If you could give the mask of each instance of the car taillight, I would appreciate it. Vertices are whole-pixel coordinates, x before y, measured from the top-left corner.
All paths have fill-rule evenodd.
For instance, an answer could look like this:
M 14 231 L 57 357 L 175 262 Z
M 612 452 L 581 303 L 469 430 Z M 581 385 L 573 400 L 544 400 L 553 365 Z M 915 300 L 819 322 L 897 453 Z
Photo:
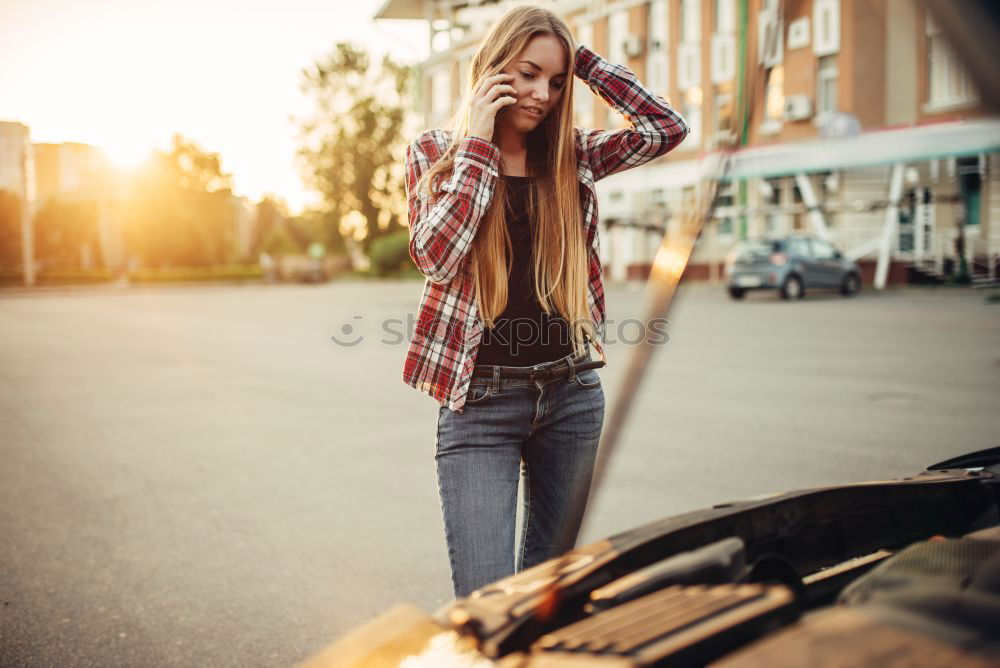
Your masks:
M 779 252 L 770 254 L 770 263 L 777 266 L 782 266 L 786 264 L 788 259 L 786 254 Z

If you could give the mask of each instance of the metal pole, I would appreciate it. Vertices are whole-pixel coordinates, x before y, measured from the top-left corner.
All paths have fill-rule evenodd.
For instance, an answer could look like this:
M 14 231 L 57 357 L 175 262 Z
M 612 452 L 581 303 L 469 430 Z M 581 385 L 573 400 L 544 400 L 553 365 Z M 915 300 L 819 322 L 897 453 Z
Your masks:
M 805 174 L 800 172 L 795 174 L 795 180 L 801 194 L 803 201 L 807 208 L 809 222 L 815 234 L 824 240 L 829 241 L 830 235 L 823 216 L 820 204 L 814 190 L 812 182 Z
M 879 290 L 885 287 L 890 258 L 890 251 L 893 238 L 896 231 L 896 224 L 898 220 L 899 202 L 902 191 L 904 164 L 896 163 L 893 167 L 890 182 L 888 205 L 879 248 L 879 252 L 874 281 L 874 287 Z
M 747 44 L 748 20 L 748 0 L 740 0 L 738 4 L 738 43 L 737 47 L 738 61 L 738 72 L 742 73 L 746 71 L 745 63 Z M 737 111 L 740 116 L 739 146 L 746 146 L 748 142 L 748 130 L 750 111 L 747 104 L 749 97 L 745 88 L 745 83 L 743 75 L 737 78 Z M 739 240 L 746 240 L 748 236 L 748 218 L 745 211 L 747 203 L 747 179 L 740 179 L 737 194 L 739 207 L 743 210 L 739 219 Z

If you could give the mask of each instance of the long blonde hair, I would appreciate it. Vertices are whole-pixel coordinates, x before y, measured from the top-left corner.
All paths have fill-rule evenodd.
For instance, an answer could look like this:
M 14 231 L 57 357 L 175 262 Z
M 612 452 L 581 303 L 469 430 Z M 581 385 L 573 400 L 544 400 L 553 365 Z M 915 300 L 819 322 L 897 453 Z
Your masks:
M 574 351 L 583 353 L 585 337 L 596 338 L 596 331 L 588 309 L 589 260 L 582 220 L 574 131 L 572 124 L 573 62 L 576 46 L 567 25 L 548 9 L 521 5 L 505 13 L 483 39 L 471 61 L 466 96 L 444 127 L 451 132 L 451 140 L 444 154 L 424 175 L 417 187 L 436 200 L 438 182 L 452 172 L 459 142 L 468 134 L 471 95 L 481 81 L 503 71 L 537 34 L 552 34 L 562 41 L 569 59 L 567 77 L 556 105 L 537 128 L 528 134 L 527 175 L 533 177 L 528 200 L 529 210 L 536 211 L 537 223 L 533 232 L 533 270 L 536 296 L 544 312 L 551 316 L 554 309 L 569 322 Z M 507 256 L 513 252 L 506 219 L 506 186 L 503 178 L 499 178 L 492 201 L 478 229 L 468 257 L 475 283 L 475 299 L 485 326 L 491 327 L 507 305 L 510 267 Z

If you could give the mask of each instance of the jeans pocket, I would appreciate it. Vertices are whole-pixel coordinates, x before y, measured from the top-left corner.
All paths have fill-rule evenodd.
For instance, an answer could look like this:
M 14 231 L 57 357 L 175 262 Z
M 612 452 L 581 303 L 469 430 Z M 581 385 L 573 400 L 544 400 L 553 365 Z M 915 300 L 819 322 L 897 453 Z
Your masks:
M 581 372 L 576 373 L 574 377 L 574 382 L 581 387 L 587 389 L 595 389 L 601 386 L 600 378 L 596 370 L 597 369 L 588 369 Z
M 479 383 L 473 382 L 471 385 L 467 395 L 465 405 L 477 405 L 486 401 L 489 397 L 493 395 L 493 390 L 491 385 L 483 383 Z

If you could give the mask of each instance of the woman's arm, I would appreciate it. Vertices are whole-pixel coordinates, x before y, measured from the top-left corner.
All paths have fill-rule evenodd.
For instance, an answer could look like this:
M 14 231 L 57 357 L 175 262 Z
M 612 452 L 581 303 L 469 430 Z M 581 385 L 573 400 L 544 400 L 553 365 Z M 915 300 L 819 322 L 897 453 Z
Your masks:
M 465 137 L 460 141 L 451 177 L 441 185 L 436 203 L 431 204 L 428 198 L 418 195 L 416 186 L 423 173 L 433 164 L 430 155 L 437 157 L 439 150 L 431 131 L 420 134 L 406 149 L 406 186 L 410 235 L 409 253 L 419 270 L 433 282 L 448 283 L 453 279 L 472 246 L 479 224 L 492 199 L 499 176 L 501 150 L 491 142 L 478 137 Z
M 667 102 L 644 87 L 631 70 L 622 65 L 612 64 L 581 44 L 576 51 L 574 73 L 597 95 L 626 118 L 632 128 L 614 130 L 577 129 L 580 143 L 593 171 L 595 181 L 611 174 L 641 165 L 675 148 L 690 132 L 684 119 L 670 107 Z

